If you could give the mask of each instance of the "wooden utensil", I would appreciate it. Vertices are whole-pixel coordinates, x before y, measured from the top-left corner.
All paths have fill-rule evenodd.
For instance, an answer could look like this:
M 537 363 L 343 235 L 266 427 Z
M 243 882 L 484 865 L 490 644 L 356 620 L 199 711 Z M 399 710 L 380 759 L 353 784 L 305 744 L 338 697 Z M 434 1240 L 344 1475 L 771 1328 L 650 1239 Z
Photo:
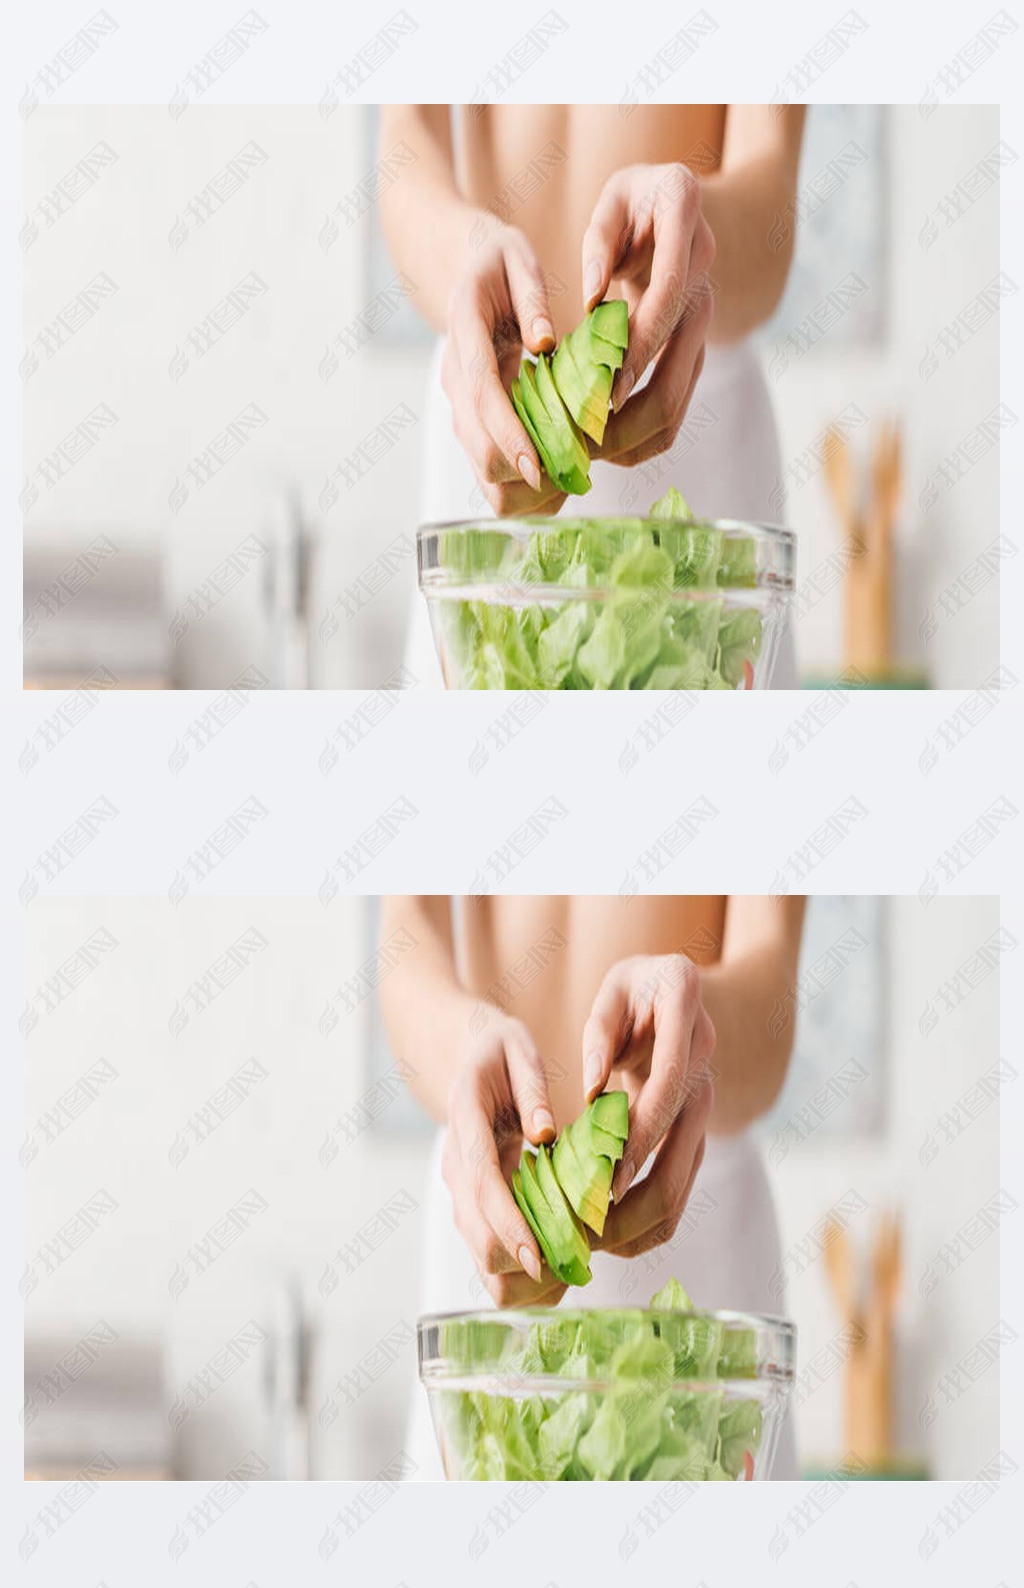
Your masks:
M 875 679 L 888 675 L 892 667 L 892 594 L 893 528 L 901 487 L 901 448 L 897 423 L 886 420 L 879 432 L 869 476 L 866 505 L 862 507 L 852 457 L 845 439 L 833 428 L 827 434 L 824 447 L 825 474 L 844 533 L 844 541 L 849 553 L 845 589 L 845 640 L 846 664 Z
M 857 1285 L 854 1257 L 846 1231 L 832 1220 L 826 1229 L 825 1263 L 839 1311 L 846 1325 L 848 1345 L 845 1392 L 845 1448 L 872 1468 L 892 1467 L 892 1398 L 893 1322 L 901 1281 L 900 1229 L 896 1215 L 884 1215 L 877 1229 L 870 1263 L 866 1302 L 862 1302 Z

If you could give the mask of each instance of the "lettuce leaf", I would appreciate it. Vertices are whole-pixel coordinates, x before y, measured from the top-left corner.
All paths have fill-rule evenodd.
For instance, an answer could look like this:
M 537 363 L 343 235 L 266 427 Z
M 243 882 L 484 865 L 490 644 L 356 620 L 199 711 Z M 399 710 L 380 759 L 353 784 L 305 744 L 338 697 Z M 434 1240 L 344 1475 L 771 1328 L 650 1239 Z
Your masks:
M 722 1411 L 718 1427 L 718 1460 L 723 1468 L 731 1477 L 736 1478 L 742 1469 L 744 1453 L 749 1449 L 755 1451 L 760 1442 L 762 1431 L 762 1416 L 760 1403 L 755 1400 L 740 1400 L 730 1404 Z
M 449 674 L 460 687 L 476 689 L 723 689 L 738 687 L 762 648 L 762 620 L 756 608 L 732 606 L 722 590 L 757 587 L 757 546 L 754 537 L 694 521 L 687 504 L 674 486 L 652 508 L 649 518 L 579 519 L 533 531 L 525 542 L 511 533 L 482 527 L 448 531 L 441 537 L 440 564 L 456 578 L 480 590 L 478 599 L 437 596 L 440 636 Z M 562 593 L 546 598 L 545 589 Z M 581 595 L 566 599 L 568 589 Z
M 692 1304 L 688 1295 L 678 1280 L 673 1278 L 652 1297 L 649 1304 L 650 1310 L 656 1311 L 661 1310 L 688 1312 L 692 1310 Z
M 755 1396 L 733 1398 L 736 1379 L 757 1375 L 755 1332 L 695 1313 L 685 1289 L 673 1279 L 652 1298 L 649 1311 L 629 1310 L 562 1317 L 556 1310 L 517 1336 L 497 1319 L 451 1319 L 445 1326 L 444 1355 L 464 1375 L 502 1384 L 503 1394 L 485 1389 L 440 1392 L 438 1401 L 443 1437 L 453 1453 L 455 1475 L 474 1480 L 731 1481 L 745 1474 L 747 1455 L 756 1456 L 763 1436 L 761 1404 Z M 551 1380 L 552 1390 L 536 1393 L 539 1378 Z M 514 1393 L 517 1378 L 530 1393 Z
M 664 495 L 653 504 L 650 510 L 650 516 L 656 518 L 692 519 L 693 515 L 687 503 L 677 488 L 672 486 Z

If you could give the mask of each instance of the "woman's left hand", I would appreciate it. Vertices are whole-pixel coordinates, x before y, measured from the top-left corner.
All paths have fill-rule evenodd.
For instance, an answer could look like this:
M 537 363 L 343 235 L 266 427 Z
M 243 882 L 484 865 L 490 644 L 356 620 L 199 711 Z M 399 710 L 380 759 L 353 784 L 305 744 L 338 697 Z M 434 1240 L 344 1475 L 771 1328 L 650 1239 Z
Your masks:
M 600 1247 L 625 1257 L 634 1257 L 670 1239 L 686 1206 L 703 1157 L 706 1127 L 714 1095 L 710 1064 L 717 1036 L 703 1003 L 700 971 L 684 954 L 637 956 L 616 963 L 605 976 L 583 1031 L 584 1091 L 588 1102 L 608 1086 L 626 1090 L 629 1098 L 629 1136 L 613 1182 L 613 1204 L 609 1209 Z M 634 1185 L 635 1177 L 657 1147 L 650 1172 Z
M 682 423 L 703 365 L 705 342 L 712 311 L 712 285 L 708 274 L 715 255 L 714 237 L 702 211 L 700 180 L 686 165 L 638 165 L 615 171 L 603 188 L 583 240 L 584 307 L 589 311 L 615 286 L 612 296 L 625 297 L 629 307 L 629 345 L 611 395 L 613 409 L 599 453 L 602 458 L 628 467 L 670 448 Z M 644 389 L 630 400 L 630 393 L 649 363 L 656 359 L 656 368 Z

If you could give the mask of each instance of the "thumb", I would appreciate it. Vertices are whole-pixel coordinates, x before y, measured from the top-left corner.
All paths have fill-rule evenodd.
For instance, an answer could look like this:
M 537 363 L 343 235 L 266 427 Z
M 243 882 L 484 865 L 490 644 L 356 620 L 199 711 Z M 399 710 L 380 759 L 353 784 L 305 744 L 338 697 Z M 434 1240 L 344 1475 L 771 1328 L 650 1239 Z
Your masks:
M 585 1099 L 588 1103 L 605 1088 L 615 1061 L 625 1045 L 632 1025 L 629 992 L 629 984 L 625 966 L 616 965 L 608 972 L 596 997 L 583 1031 L 583 1070 Z
M 616 172 L 606 183 L 599 197 L 583 239 L 582 250 L 582 273 L 584 308 L 587 313 L 605 297 L 614 269 L 627 248 L 629 236 L 629 221 L 627 193 L 623 172 Z
M 505 268 L 510 296 L 522 344 L 533 354 L 553 348 L 555 341 L 546 281 L 534 252 L 528 245 L 508 247 L 505 257 Z
M 535 1144 L 553 1140 L 555 1133 L 555 1124 L 546 1071 L 539 1051 L 530 1036 L 525 1032 L 506 1039 L 505 1046 L 506 1062 L 513 1096 L 524 1135 Z

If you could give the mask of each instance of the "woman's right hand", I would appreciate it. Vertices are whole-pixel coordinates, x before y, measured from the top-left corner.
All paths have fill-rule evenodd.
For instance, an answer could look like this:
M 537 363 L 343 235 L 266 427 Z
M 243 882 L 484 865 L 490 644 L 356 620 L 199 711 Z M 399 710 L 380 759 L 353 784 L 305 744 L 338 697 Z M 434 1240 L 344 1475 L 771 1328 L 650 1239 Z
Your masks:
M 535 1239 L 510 1190 L 509 1178 L 520 1157 L 524 1138 L 535 1144 L 552 1141 L 556 1132 L 542 1057 L 526 1025 L 494 1008 L 479 1035 L 475 1036 L 451 1087 L 448 1104 L 448 1124 L 442 1151 L 442 1173 L 452 1197 L 456 1225 L 469 1247 L 489 1293 L 499 1307 L 558 1302 L 566 1288 L 544 1264 Z
M 518 228 L 500 224 L 487 235 L 450 295 L 442 369 L 442 385 L 452 405 L 454 432 L 464 448 L 488 501 L 498 516 L 556 511 L 566 498 L 544 473 L 536 451 L 511 402 L 508 388 L 519 369 L 523 347 L 535 354 L 553 348 L 555 339 L 544 279 L 531 243 Z

